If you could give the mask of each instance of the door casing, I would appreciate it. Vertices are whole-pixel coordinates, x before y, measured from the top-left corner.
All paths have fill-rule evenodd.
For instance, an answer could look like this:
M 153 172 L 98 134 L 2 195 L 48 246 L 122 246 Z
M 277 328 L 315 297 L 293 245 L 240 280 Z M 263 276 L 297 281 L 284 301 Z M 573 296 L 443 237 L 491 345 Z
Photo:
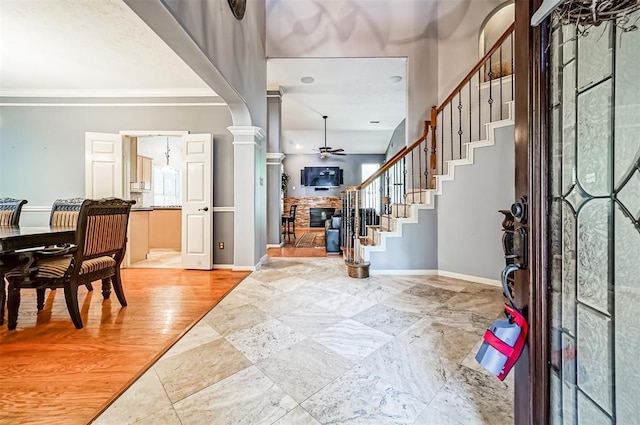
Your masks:
M 549 335 L 547 276 L 548 245 L 547 234 L 548 188 L 547 133 L 547 95 L 548 91 L 547 54 L 548 31 L 546 23 L 534 28 L 530 26 L 530 18 L 543 0 L 517 0 L 515 4 L 516 27 L 515 72 L 517 76 L 515 86 L 515 199 L 526 196 L 529 204 L 528 237 L 528 269 L 516 273 L 515 294 L 517 303 L 526 308 L 530 329 L 527 345 L 515 369 L 514 420 L 515 425 L 535 425 L 549 423 L 549 394 L 548 357 Z

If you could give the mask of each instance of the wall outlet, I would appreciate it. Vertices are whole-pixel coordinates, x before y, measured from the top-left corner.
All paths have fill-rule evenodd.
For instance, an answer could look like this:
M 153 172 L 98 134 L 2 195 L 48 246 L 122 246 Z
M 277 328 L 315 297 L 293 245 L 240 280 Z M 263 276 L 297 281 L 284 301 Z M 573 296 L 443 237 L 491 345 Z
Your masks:
M 219 249 L 224 249 L 224 242 L 219 242 Z

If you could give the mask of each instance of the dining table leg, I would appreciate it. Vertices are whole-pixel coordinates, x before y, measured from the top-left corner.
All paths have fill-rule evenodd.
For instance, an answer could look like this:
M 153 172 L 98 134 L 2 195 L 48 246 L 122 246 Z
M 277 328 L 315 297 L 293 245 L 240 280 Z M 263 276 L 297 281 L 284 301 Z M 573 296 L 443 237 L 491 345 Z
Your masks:
M 14 280 L 9 279 L 7 302 L 8 316 L 8 329 L 12 330 L 16 329 L 17 325 L 18 311 L 20 303 L 20 284 L 16 285 Z
M 4 274 L 0 274 L 0 325 L 4 324 L 5 307 L 6 301 L 6 282 L 4 276 Z

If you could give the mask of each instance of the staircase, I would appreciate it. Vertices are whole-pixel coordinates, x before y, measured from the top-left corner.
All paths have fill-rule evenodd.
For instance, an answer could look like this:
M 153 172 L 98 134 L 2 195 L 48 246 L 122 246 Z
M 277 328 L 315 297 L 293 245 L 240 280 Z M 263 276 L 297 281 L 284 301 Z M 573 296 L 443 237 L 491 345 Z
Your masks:
M 394 250 L 410 253 L 420 251 L 435 258 L 431 263 L 427 262 L 418 268 L 430 270 L 437 269 L 437 253 L 429 253 L 420 238 L 437 240 L 436 197 L 443 195 L 444 183 L 455 180 L 458 167 L 473 165 L 477 160 L 477 150 L 496 146 L 496 131 L 513 125 L 514 90 L 513 61 L 513 24 L 438 108 L 433 106 L 430 121 L 426 121 L 423 135 L 411 145 L 403 149 L 391 158 L 372 176 L 358 186 L 348 188 L 343 195 L 343 205 L 345 244 L 343 248 L 346 265 L 366 265 L 373 269 L 384 270 L 392 257 L 401 262 L 405 255 L 393 256 Z M 406 269 L 416 269 L 414 265 Z
M 381 215 L 380 225 L 367 225 L 367 234 L 360 237 L 360 250 L 361 258 L 366 262 L 370 262 L 370 252 L 385 252 L 388 238 L 402 238 L 405 225 L 419 223 L 419 210 L 431 210 L 435 208 L 436 196 L 443 194 L 443 182 L 454 181 L 457 167 L 474 165 L 475 159 L 475 150 L 495 146 L 495 131 L 499 128 L 514 126 L 513 111 L 514 101 L 506 102 L 508 113 L 505 119 L 484 124 L 486 131 L 487 137 L 483 140 L 464 143 L 463 157 L 459 159 L 449 160 L 445 162 L 446 173 L 435 175 L 435 189 L 406 189 L 406 202 L 392 204 L 391 213 Z

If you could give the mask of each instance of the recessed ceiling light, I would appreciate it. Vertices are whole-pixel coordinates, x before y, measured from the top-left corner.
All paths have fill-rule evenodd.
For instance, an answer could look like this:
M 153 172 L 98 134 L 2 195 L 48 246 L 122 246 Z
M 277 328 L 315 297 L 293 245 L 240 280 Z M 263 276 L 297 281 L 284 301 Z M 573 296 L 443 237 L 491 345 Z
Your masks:
M 397 83 L 401 82 L 403 78 L 402 77 L 398 75 L 394 75 L 394 76 L 389 77 L 389 80 L 393 83 Z
M 316 80 L 313 77 L 309 76 L 305 76 L 300 79 L 301 82 L 305 84 L 310 84 L 314 82 Z
M 378 124 L 381 122 L 378 120 L 373 120 L 369 122 L 371 123 L 369 124 Z

